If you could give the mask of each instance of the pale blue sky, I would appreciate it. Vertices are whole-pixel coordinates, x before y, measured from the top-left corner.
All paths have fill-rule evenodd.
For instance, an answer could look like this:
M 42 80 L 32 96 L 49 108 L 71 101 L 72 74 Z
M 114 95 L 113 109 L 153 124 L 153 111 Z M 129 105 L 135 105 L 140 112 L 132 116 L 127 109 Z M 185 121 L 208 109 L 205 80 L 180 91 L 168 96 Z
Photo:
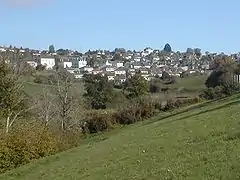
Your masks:
M 191 0 L 118 0 L 47 0 L 52 2 L 45 4 L 42 3 L 24 7 L 30 0 L 14 0 L 17 1 L 25 1 L 25 5 L 0 5 L 1 26 L 0 31 L 0 44 L 10 44 L 25 47 L 47 49 L 49 44 L 54 44 L 56 48 L 69 48 L 84 51 L 90 49 L 107 49 L 112 50 L 116 47 L 121 47 L 139 50 L 147 46 L 158 49 L 162 49 L 165 43 L 169 42 L 174 50 L 185 51 L 187 47 L 196 47 L 213 52 L 220 52 L 222 51 L 227 53 L 240 51 L 240 10 L 240 0 L 203 0 L 199 1 Z M 0 0 L 1 3 L 5 0 Z

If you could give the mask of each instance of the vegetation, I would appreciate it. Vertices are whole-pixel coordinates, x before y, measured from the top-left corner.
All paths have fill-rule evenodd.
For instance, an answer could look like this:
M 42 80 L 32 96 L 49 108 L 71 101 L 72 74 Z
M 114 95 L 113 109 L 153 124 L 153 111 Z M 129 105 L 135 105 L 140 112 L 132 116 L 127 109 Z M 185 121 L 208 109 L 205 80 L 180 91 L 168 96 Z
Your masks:
M 76 147 L 85 139 L 85 141 L 94 134 L 102 132 L 108 133 L 114 129 L 119 129 L 123 126 L 137 123 L 148 120 L 158 115 L 160 120 L 162 115 L 170 115 L 180 108 L 198 103 L 202 101 L 198 96 L 204 86 L 204 80 L 207 88 L 201 96 L 207 99 L 213 99 L 228 96 L 238 92 L 239 88 L 233 76 L 239 72 L 239 67 L 234 62 L 227 58 L 221 57 L 215 64 L 212 74 L 208 78 L 201 76 L 193 77 L 189 76 L 182 78 L 177 78 L 170 76 L 167 72 L 163 72 L 162 77 L 156 77 L 148 83 L 141 75 L 140 72 L 132 76 L 128 76 L 127 80 L 123 85 L 123 91 L 114 89 L 113 84 L 109 82 L 107 76 L 86 74 L 83 79 L 84 86 L 81 86 L 79 81 L 74 80 L 73 76 L 64 69 L 58 67 L 52 71 L 47 71 L 42 67 L 38 67 L 29 71 L 28 67 L 18 62 L 17 66 L 13 66 L 1 59 L 0 70 L 0 138 L 0 172 L 4 172 L 28 163 L 35 159 L 52 155 Z M 201 51 L 193 49 L 195 54 Z M 188 92 L 191 88 L 193 95 Z M 97 63 L 94 59 L 92 62 Z M 83 97 L 85 101 L 80 98 Z
M 231 59 L 227 57 L 223 57 L 223 58 L 216 60 L 213 66 L 214 70 L 213 71 L 208 78 L 205 83 L 208 89 L 206 90 L 205 91 L 204 96 L 209 99 L 213 99 L 219 97 L 221 97 L 225 95 L 231 95 L 235 92 L 238 92 L 239 90 L 239 82 L 235 82 L 234 80 L 234 76 L 238 70 L 238 67 L 235 62 Z
M 128 79 L 126 83 L 125 84 L 124 90 L 128 91 L 129 92 L 128 96 L 129 98 L 133 98 L 141 96 L 147 93 L 148 91 L 148 84 L 146 80 L 142 77 L 140 73 L 136 73 L 135 75 Z
M 113 94 L 113 85 L 108 82 L 108 78 L 105 76 L 101 76 L 100 74 L 94 75 L 87 75 L 87 73 L 84 77 L 85 86 L 85 90 L 86 92 L 84 95 L 87 101 L 90 105 L 92 109 L 106 109 L 108 101 L 109 102 L 111 102 Z
M 55 49 L 54 45 L 50 45 L 49 48 L 49 53 L 55 53 Z
M 14 73 L 12 69 L 4 61 L 0 61 L 0 80 L 1 78 L 0 85 L 0 109 L 1 109 L 0 113 L 2 120 L 6 123 L 2 123 L 0 124 L 5 124 L 5 130 L 7 134 L 13 125 L 17 119 L 18 119 L 22 116 L 27 115 L 25 114 L 28 110 L 28 108 L 25 102 L 26 98 L 24 93 L 23 93 L 21 84 L 18 83 L 18 75 Z
M 90 138 L 86 143 L 79 147 L 63 153 L 36 161 L 0 176 L 3 179 L 19 180 L 24 179 L 67 179 L 71 176 L 72 179 L 155 179 L 238 179 L 240 163 L 239 158 L 239 150 L 240 146 L 239 141 L 239 95 L 213 102 L 204 102 L 201 104 L 179 109 L 172 112 L 163 113 L 149 121 L 136 124 L 123 129 Z
M 172 52 L 172 48 L 171 48 L 170 44 L 167 43 L 164 47 L 164 51 L 167 52 Z

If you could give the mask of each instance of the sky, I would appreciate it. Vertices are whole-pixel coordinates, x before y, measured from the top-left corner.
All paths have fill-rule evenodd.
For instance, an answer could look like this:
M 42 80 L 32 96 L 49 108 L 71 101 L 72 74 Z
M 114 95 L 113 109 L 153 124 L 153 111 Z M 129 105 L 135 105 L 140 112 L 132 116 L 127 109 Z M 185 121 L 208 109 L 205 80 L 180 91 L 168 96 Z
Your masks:
M 169 43 L 174 51 L 185 51 L 188 47 L 195 48 L 201 48 L 202 51 L 231 53 L 240 52 L 240 15 L 239 10 L 240 4 L 240 0 L 203 0 L 199 1 L 189 0 L 106 0 L 0 0 L 0 15 L 1 19 L 0 34 L 0 45 L 10 45 L 41 49 L 48 49 L 49 44 L 54 44 L 56 49 L 63 48 L 67 48 L 83 52 L 88 50 L 99 49 L 113 50 L 116 48 L 122 48 L 140 50 L 146 47 L 151 47 L 155 49 L 162 49 L 166 43 Z

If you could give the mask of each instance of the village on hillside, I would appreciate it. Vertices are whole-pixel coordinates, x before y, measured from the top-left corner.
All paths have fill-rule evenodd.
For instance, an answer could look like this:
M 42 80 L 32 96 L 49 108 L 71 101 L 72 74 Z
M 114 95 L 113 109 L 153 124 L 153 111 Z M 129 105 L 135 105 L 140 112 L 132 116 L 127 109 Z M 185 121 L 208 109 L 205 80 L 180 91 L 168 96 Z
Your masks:
M 60 49 L 55 52 L 54 46 L 50 45 L 48 50 L 43 51 L 24 48 L 8 47 L 0 46 L 0 54 L 4 55 L 9 54 L 13 57 L 8 59 L 24 62 L 35 68 L 39 65 L 43 65 L 46 70 L 52 70 L 57 66 L 65 68 L 69 72 L 77 79 L 81 79 L 84 74 L 101 74 L 107 76 L 109 81 L 125 82 L 127 77 L 133 75 L 137 72 L 141 74 L 145 79 L 149 81 L 154 77 L 158 76 L 161 77 L 163 72 L 166 72 L 170 75 L 180 77 L 184 74 L 192 74 L 196 73 L 201 74 L 209 74 L 211 71 L 211 62 L 219 56 L 225 55 L 224 54 L 210 53 L 208 52 L 202 53 L 200 48 L 189 48 L 184 52 L 173 52 L 170 45 L 166 44 L 163 50 L 156 50 L 149 47 L 146 48 L 141 51 L 134 51 L 126 50 L 123 48 L 117 48 L 113 51 L 101 50 L 89 51 L 85 53 L 81 53 L 77 51 L 73 51 L 66 49 Z M 240 59 L 238 54 L 233 54 L 229 56 L 236 61 Z

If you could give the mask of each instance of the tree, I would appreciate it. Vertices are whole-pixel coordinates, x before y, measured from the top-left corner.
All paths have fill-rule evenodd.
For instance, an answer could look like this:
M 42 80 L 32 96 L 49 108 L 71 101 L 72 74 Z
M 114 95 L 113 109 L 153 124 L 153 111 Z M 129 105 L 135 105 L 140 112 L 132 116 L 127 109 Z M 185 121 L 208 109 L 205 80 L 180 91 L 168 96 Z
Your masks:
M 55 49 L 54 45 L 50 45 L 49 48 L 49 53 L 55 53 Z
M 163 71 L 161 79 L 164 80 L 168 80 L 172 77 L 169 75 L 170 74 L 165 71 Z
M 39 71 L 44 71 L 46 68 L 47 67 L 41 64 L 40 64 L 36 66 L 36 70 Z
M 191 48 L 187 48 L 186 53 L 191 54 L 195 53 L 193 52 L 195 51 Z
M 201 55 L 201 49 L 200 48 L 196 48 L 195 47 L 194 52 L 197 57 L 200 57 Z
M 112 60 L 114 61 L 117 60 L 122 60 L 122 56 L 121 53 L 117 52 L 118 53 L 115 53 Z
M 19 76 L 13 73 L 13 69 L 7 64 L 6 65 L 5 61 L 0 59 L 0 80 L 1 78 L 0 85 L 0 115 L 5 119 L 6 125 L 6 133 L 8 133 L 13 125 L 16 121 L 20 117 L 26 114 L 33 107 L 27 107 L 26 102 L 26 96 L 23 91 L 22 89 L 22 85 L 19 83 L 18 78 Z
M 90 105 L 92 109 L 106 109 L 107 103 L 110 102 L 111 102 L 113 95 L 113 86 L 112 84 L 108 82 L 108 80 L 107 76 L 102 76 L 99 74 L 95 75 L 91 75 L 88 74 L 84 75 L 84 79 L 85 85 L 84 83 L 86 93 L 84 95 L 87 101 Z
M 148 84 L 146 80 L 142 77 L 140 73 L 137 73 L 129 79 L 127 81 L 125 85 L 125 88 L 123 88 L 129 92 L 129 97 L 131 98 L 138 97 L 147 93 L 148 91 Z
M 95 63 L 93 58 L 89 56 L 87 58 L 87 65 L 91 67 L 94 67 Z
M 226 87 L 227 88 L 233 85 L 234 84 L 233 77 L 233 76 L 236 72 L 237 67 L 235 62 L 230 58 L 226 56 L 222 57 L 222 58 L 215 61 L 214 68 L 213 72 L 212 72 L 206 81 L 205 84 L 208 88 L 214 88 L 218 86 Z
M 167 43 L 164 47 L 164 51 L 167 52 L 172 52 L 172 48 L 171 48 L 170 44 Z
M 58 69 L 55 74 L 56 90 L 57 100 L 59 117 L 61 121 L 61 128 L 63 131 L 67 129 L 67 125 L 69 125 L 71 120 L 72 120 L 71 114 L 74 110 L 73 111 L 75 104 L 76 106 L 76 96 L 74 96 L 73 87 L 73 79 L 72 75 L 63 69 Z
M 157 77 L 153 79 L 150 81 L 149 87 L 149 91 L 152 93 L 157 93 L 161 91 L 161 87 L 162 85 L 161 80 Z
M 54 99 L 50 94 L 49 89 L 48 91 L 47 86 L 44 85 L 42 89 L 42 94 L 36 97 L 35 102 L 37 109 L 36 107 L 37 114 L 39 118 L 43 122 L 44 126 L 48 126 L 51 121 L 57 116 L 57 107 L 55 102 L 54 104 Z

